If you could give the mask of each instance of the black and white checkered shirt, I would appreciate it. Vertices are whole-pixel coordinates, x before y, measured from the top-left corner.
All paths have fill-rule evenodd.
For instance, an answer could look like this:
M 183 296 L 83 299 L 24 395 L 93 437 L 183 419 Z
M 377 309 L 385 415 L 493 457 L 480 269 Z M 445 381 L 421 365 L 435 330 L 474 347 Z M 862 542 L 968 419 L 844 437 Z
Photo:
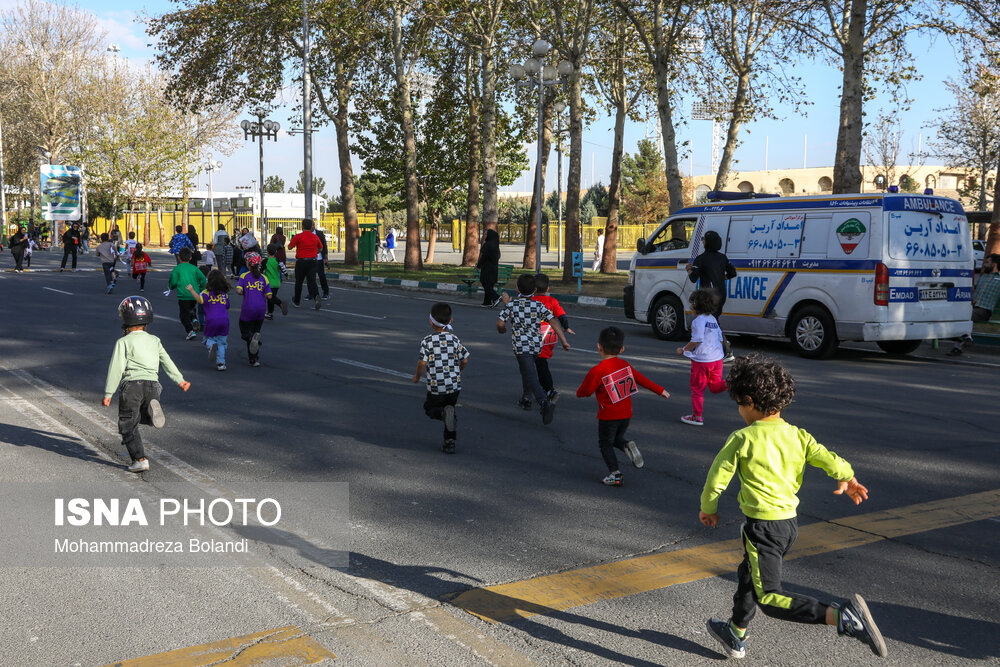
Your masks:
M 518 297 L 507 304 L 499 315 L 499 319 L 511 323 L 512 345 L 515 355 L 525 354 L 536 355 L 540 353 L 542 345 L 541 324 L 553 318 L 552 314 L 547 307 L 540 302 L 530 298 Z
M 460 363 L 469 357 L 470 353 L 462 344 L 458 337 L 448 331 L 434 332 L 422 339 L 420 346 L 419 358 L 427 364 L 426 376 L 427 390 L 433 394 L 447 394 L 460 391 L 461 387 Z

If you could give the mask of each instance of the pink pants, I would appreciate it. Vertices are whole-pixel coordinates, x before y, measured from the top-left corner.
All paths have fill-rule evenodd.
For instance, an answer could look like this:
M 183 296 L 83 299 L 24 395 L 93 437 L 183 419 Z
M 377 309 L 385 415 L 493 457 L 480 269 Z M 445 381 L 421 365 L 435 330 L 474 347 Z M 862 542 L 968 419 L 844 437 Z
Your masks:
M 692 361 L 691 366 L 690 382 L 693 416 L 703 416 L 703 396 L 706 385 L 712 393 L 720 393 L 727 390 L 727 385 L 722 377 L 723 361 L 719 361 L 705 363 Z

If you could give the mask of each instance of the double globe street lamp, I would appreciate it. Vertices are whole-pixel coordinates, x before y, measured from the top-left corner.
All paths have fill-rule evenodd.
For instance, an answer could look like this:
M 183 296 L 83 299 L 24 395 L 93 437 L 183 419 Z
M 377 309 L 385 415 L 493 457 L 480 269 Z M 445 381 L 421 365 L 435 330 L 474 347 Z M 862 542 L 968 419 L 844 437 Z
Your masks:
M 276 141 L 281 125 L 277 122 L 265 119 L 267 112 L 263 107 L 258 107 L 250 113 L 257 117 L 257 121 L 243 120 L 240 125 L 244 133 L 244 140 L 250 138 L 259 142 L 259 160 L 260 208 L 260 238 L 264 238 L 267 234 L 266 223 L 264 217 L 264 196 L 265 188 L 263 154 L 263 141 L 268 138 Z
M 574 71 L 574 66 L 570 61 L 562 60 L 555 66 L 546 63 L 545 59 L 552 47 L 547 41 L 538 38 L 532 46 L 533 57 L 520 64 L 515 64 L 510 67 L 510 74 L 519 87 L 538 87 L 538 123 L 536 173 L 536 225 L 535 266 L 536 272 L 541 272 L 541 241 L 543 193 L 541 166 L 543 159 L 543 135 L 544 131 L 543 108 L 546 86 L 563 85 Z

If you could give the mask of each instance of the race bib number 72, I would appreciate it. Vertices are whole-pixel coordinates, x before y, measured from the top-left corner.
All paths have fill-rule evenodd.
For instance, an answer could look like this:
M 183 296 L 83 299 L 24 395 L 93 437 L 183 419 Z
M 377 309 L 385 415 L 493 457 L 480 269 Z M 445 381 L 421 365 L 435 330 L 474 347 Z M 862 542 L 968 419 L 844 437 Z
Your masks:
M 625 367 L 615 372 L 605 376 L 601 380 L 603 385 L 607 392 L 612 404 L 615 404 L 630 397 L 638 392 L 637 386 L 632 373 L 631 367 Z

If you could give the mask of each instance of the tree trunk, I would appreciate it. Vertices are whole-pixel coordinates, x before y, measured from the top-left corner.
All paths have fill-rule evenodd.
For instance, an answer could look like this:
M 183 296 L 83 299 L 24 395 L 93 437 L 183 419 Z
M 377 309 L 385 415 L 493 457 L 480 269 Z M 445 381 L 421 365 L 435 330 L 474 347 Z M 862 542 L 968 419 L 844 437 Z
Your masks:
M 352 78 L 350 73 L 342 62 L 338 61 L 335 65 L 337 108 L 333 121 L 336 129 L 338 154 L 341 178 L 341 199 L 343 206 L 345 232 L 344 265 L 358 265 L 358 247 L 359 233 L 357 207 L 355 194 L 353 169 L 350 152 L 348 108 L 351 94 Z
M 398 101 L 402 122 L 402 128 L 405 156 L 404 179 L 404 188 L 406 212 L 406 244 L 404 260 L 404 269 L 409 270 L 422 270 L 420 247 L 420 240 L 416 154 L 416 141 L 410 94 L 410 83 L 402 53 L 403 45 L 402 31 L 403 13 L 401 6 L 397 6 L 394 11 L 393 44 Z
M 996 253 L 1000 253 L 1000 173 L 995 180 L 994 191 L 993 210 L 991 220 L 986 239 L 986 245 L 985 256 Z
M 863 179 L 860 167 L 862 150 L 864 59 L 864 32 L 866 24 L 867 0 L 852 0 L 847 44 L 843 45 L 843 77 L 838 134 L 834 168 L 833 194 L 858 193 Z
M 573 280 L 573 252 L 582 252 L 580 229 L 580 219 L 582 143 L 582 94 L 579 68 L 570 77 L 569 85 L 570 113 L 569 129 L 570 133 L 570 146 L 569 169 L 567 180 L 567 194 L 565 222 L 565 247 L 563 280 L 568 282 Z
M 148 247 L 150 238 L 149 226 L 150 222 L 150 204 L 148 200 L 145 203 L 145 215 L 143 235 L 143 242 L 144 247 Z
M 677 162 L 677 152 L 675 131 L 672 120 L 672 103 L 670 97 L 669 79 L 670 75 L 666 58 L 666 54 L 659 53 L 654 67 L 657 98 L 657 105 L 661 126 L 665 174 L 667 183 L 669 199 L 669 210 L 671 214 L 683 206 L 683 186 Z M 671 232 L 674 237 L 684 238 L 685 232 L 682 223 L 675 223 L 674 227 Z
M 483 224 L 486 229 L 498 229 L 498 195 L 496 141 L 496 65 L 492 48 L 484 48 L 482 54 L 482 118 L 483 166 Z
M 621 165 L 623 154 L 624 130 L 627 114 L 624 103 L 616 106 L 614 140 L 610 180 L 608 192 L 609 204 L 602 261 L 600 268 L 601 273 L 617 273 L 617 231 L 621 199 Z
M 739 76 L 731 110 L 731 116 L 728 129 L 726 142 L 721 157 L 715 183 L 715 191 L 724 190 L 727 184 L 733 155 L 737 144 L 738 135 L 744 116 L 746 99 L 749 91 L 750 71 L 745 71 Z
M 468 141 L 468 157 L 469 163 L 467 197 L 466 227 L 462 263 L 464 267 L 476 266 L 479 254 L 480 176 L 482 161 L 482 142 L 480 104 L 473 78 L 475 74 L 470 55 L 466 63 L 466 94 L 469 116 Z
M 551 151 L 552 135 L 552 117 L 555 98 L 551 95 L 546 95 L 543 103 L 542 116 L 543 123 L 542 142 L 542 155 L 540 163 L 536 165 L 536 172 L 534 180 L 532 196 L 529 208 L 528 222 L 526 226 L 525 245 L 522 268 L 529 270 L 536 270 L 540 271 L 541 267 L 535 267 L 535 253 L 537 230 L 537 213 L 539 205 L 544 206 L 545 183 L 547 162 Z M 538 170 L 540 170 L 542 187 L 540 193 L 538 187 Z
M 440 213 L 439 209 L 428 206 L 427 212 L 429 227 L 427 251 L 424 260 L 425 263 L 433 263 L 439 227 Z

